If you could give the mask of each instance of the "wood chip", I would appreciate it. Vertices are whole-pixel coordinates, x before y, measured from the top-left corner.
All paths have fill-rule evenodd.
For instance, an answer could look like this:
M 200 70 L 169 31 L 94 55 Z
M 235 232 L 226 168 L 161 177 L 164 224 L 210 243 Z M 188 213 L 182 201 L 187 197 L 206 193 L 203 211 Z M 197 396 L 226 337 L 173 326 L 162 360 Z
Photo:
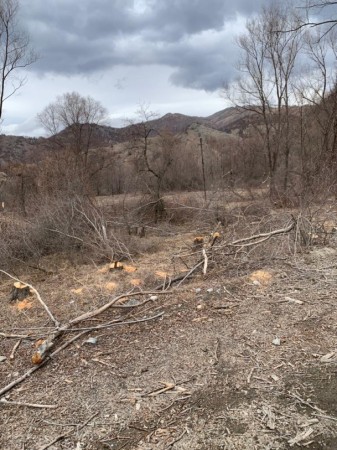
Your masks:
M 291 448 L 292 447 L 297 444 L 301 442 L 306 440 L 314 431 L 313 428 L 310 427 L 309 429 L 299 433 L 292 439 L 288 441 L 288 442 Z
M 295 299 L 291 297 L 285 297 L 285 300 L 289 302 L 290 303 L 294 303 L 299 305 L 303 305 L 304 302 L 300 300 Z
M 279 381 L 280 378 L 276 375 L 275 374 L 271 374 L 270 376 L 275 382 Z
M 323 362 L 331 362 L 332 359 L 336 354 L 335 350 L 334 352 L 331 352 L 321 357 L 320 361 Z

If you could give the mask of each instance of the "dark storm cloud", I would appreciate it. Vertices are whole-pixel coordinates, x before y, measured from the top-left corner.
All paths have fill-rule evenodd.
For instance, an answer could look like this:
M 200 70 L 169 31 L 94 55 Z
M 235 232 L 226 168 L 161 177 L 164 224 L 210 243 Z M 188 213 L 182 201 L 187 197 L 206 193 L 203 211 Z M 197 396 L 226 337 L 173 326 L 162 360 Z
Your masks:
M 67 75 L 101 72 L 116 65 L 137 65 L 164 64 L 173 68 L 172 82 L 178 85 L 199 89 L 214 90 L 222 86 L 224 81 L 233 76 L 233 64 L 235 60 L 233 40 L 224 37 L 228 26 L 238 15 L 247 16 L 260 9 L 263 0 L 157 0 L 22 0 L 22 19 L 31 35 L 33 44 L 42 58 L 31 69 L 42 74 L 51 73 Z

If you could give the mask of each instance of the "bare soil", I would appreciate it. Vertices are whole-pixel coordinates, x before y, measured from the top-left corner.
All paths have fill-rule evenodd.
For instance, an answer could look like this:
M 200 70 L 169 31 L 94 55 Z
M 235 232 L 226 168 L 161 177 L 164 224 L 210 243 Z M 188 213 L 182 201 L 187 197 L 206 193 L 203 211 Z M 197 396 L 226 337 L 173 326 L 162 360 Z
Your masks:
M 53 275 L 36 272 L 14 274 L 34 285 L 57 318 L 64 323 L 84 312 L 97 308 L 119 293 L 135 288 L 130 307 L 109 309 L 95 319 L 80 325 L 87 327 L 102 324 L 115 319 L 131 321 L 163 314 L 159 319 L 93 331 L 71 345 L 6 395 L 7 401 L 58 406 L 54 409 L 0 404 L 0 448 L 4 450 L 41 450 L 60 437 L 49 449 L 104 450 L 165 450 L 277 450 L 304 448 L 315 450 L 337 450 L 337 294 L 336 290 L 337 250 L 333 240 L 326 246 L 315 247 L 297 254 L 277 255 L 270 251 L 273 241 L 256 258 L 249 261 L 242 259 L 235 265 L 230 266 L 229 255 L 222 265 L 210 266 L 207 275 L 200 274 L 139 307 L 134 307 L 135 301 L 142 302 L 149 297 L 137 295 L 138 289 L 163 282 L 164 273 L 171 275 L 184 267 L 180 261 L 173 264 L 171 257 L 193 241 L 193 233 L 186 231 L 162 238 L 156 252 L 139 257 L 133 264 L 138 271 L 108 271 L 106 266 L 85 265 L 74 267 L 62 259 L 46 258 L 40 264 L 53 270 Z M 0 364 L 0 389 L 26 372 L 31 366 L 31 358 L 36 340 L 47 336 L 52 325 L 41 306 L 33 296 L 28 299 L 32 304 L 30 309 L 18 310 L 17 303 L 9 303 L 12 281 L 3 277 L 0 286 L 0 333 L 30 335 L 22 339 L 11 360 L 10 355 L 19 338 L 0 337 L 0 355 L 8 358 Z M 59 346 L 72 336 L 66 333 L 56 345 Z M 90 338 L 98 338 L 95 344 L 86 342 Z

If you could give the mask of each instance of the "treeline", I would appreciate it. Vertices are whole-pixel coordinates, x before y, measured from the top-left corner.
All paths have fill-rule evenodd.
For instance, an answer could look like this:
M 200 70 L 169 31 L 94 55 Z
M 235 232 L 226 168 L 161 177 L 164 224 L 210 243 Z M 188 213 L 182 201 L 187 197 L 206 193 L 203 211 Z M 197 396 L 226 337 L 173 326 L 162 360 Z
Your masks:
M 150 196 L 155 205 L 156 219 L 164 208 L 161 197 L 167 191 L 237 189 L 263 186 L 268 189 L 271 202 L 280 206 L 294 205 L 336 193 L 337 135 L 337 94 L 335 68 L 337 57 L 337 36 L 334 27 L 327 30 L 323 27 L 306 28 L 299 11 L 288 4 L 278 2 L 263 9 L 260 15 L 247 22 L 245 31 L 237 40 L 241 56 L 237 66 L 242 77 L 226 88 L 225 93 L 245 114 L 244 126 L 227 135 L 200 125 L 192 125 L 184 133 L 174 134 L 165 130 L 153 129 L 153 114 L 145 108 L 139 108 L 139 122 L 131 127 L 127 143 L 112 146 L 102 145 L 94 131 L 100 123 L 104 123 L 107 112 L 99 103 L 90 97 L 83 97 L 76 93 L 65 94 L 49 105 L 39 116 L 40 123 L 53 135 L 54 148 L 37 164 L 17 164 L 6 168 L 11 182 L 2 194 L 3 200 L 21 210 L 23 214 L 42 196 L 65 196 L 78 195 L 97 196 L 130 193 L 144 193 Z

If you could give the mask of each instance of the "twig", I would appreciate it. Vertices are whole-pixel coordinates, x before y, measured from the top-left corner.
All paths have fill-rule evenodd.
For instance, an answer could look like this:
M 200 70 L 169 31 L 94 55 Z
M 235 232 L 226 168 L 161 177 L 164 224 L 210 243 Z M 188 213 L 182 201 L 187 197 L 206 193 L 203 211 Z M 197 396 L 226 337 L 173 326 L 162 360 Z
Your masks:
M 204 259 L 203 274 L 206 275 L 207 271 L 208 261 L 208 257 L 205 249 L 203 247 L 202 252 Z
M 15 356 L 15 353 L 20 344 L 22 340 L 23 339 L 19 339 L 19 340 L 14 346 L 10 355 L 10 359 L 13 360 Z
M 57 323 L 56 329 L 45 341 L 40 347 L 35 354 L 39 357 L 36 362 L 39 364 L 30 369 L 23 375 L 0 390 L 0 397 L 11 389 L 19 384 L 31 375 L 53 357 L 73 342 L 78 339 L 84 334 L 96 329 L 105 328 L 101 326 L 83 329 L 75 329 L 73 330 L 69 327 L 82 321 L 96 316 L 103 312 L 112 306 L 118 301 L 124 298 L 127 298 L 136 294 L 134 292 L 120 295 L 101 307 L 93 311 L 84 314 L 72 320 L 66 325 L 61 328 L 54 318 L 54 323 Z M 49 355 L 48 354 L 56 339 L 60 337 L 63 332 L 71 332 L 73 331 L 77 332 L 81 332 L 75 336 Z M 163 313 L 156 315 L 157 316 L 127 322 L 126 324 L 137 323 L 155 319 L 163 315 Z M 145 291 L 143 292 L 138 292 L 137 295 L 143 295 L 164 294 L 167 292 L 151 292 Z M 13 278 L 12 276 L 3 271 L 1 271 Z M 33 289 L 38 295 L 37 291 L 33 287 Z M 108 324 L 110 327 L 112 324 Z
M 248 377 L 247 378 L 247 383 L 250 384 L 251 380 L 251 378 L 255 369 L 255 367 L 253 367 L 249 373 Z
M 219 362 L 220 352 L 220 340 L 218 337 L 216 340 L 216 345 L 214 355 L 214 357 L 217 364 Z
M 142 397 L 146 396 L 151 397 L 156 396 L 167 391 L 172 390 L 177 386 L 173 383 L 169 383 L 163 382 L 165 383 L 160 383 L 162 384 L 166 387 L 162 388 L 161 388 L 149 393 L 142 395 Z
M 179 283 L 178 283 L 177 287 L 178 287 L 188 278 L 192 275 L 195 270 L 201 266 L 204 262 L 203 260 L 201 261 L 197 264 L 184 276 L 183 277 Z
M 78 432 L 79 431 L 85 427 L 92 419 L 96 417 L 99 413 L 98 412 L 94 414 L 88 419 L 88 420 L 78 427 L 76 427 L 76 430 L 72 430 L 68 432 L 58 436 L 52 441 L 50 443 L 43 446 L 38 449 L 40 450 L 45 450 L 47 449 L 57 442 L 64 439 L 76 431 Z
M 187 431 L 185 428 L 184 431 L 174 440 L 169 443 L 167 447 L 167 450 L 172 448 L 174 444 L 181 440 L 183 437 L 187 432 Z
M 38 408 L 45 409 L 43 408 L 50 409 L 54 409 L 58 408 L 58 405 L 52 405 L 34 404 L 21 402 L 11 401 L 7 401 L 7 400 L 3 398 L 1 399 L 0 400 L 0 404 L 18 406 L 24 406 L 34 408 Z
M 337 423 L 337 418 L 332 416 L 320 414 L 315 413 L 314 415 L 317 417 L 318 417 L 329 420 L 334 421 L 336 421 Z
M 41 367 L 45 365 L 48 361 L 54 357 L 60 352 L 82 336 L 90 331 L 109 327 L 109 326 L 129 324 L 139 323 L 155 319 L 160 317 L 165 313 L 161 312 L 155 316 L 150 317 L 126 322 L 121 322 L 106 324 L 102 326 L 95 327 L 82 329 L 69 329 L 65 328 L 59 330 L 57 334 L 59 336 L 63 332 L 80 332 L 72 338 L 66 342 L 51 354 L 46 356 L 40 364 L 33 367 L 29 370 L 23 375 L 6 386 L 0 390 L 0 397 L 22 382 L 31 375 L 37 370 Z
M 31 285 L 23 282 L 19 279 L 4 271 L 5 270 L 0 270 L 0 273 L 2 273 L 12 279 L 23 284 L 24 284 L 32 290 L 35 294 L 38 300 L 45 310 L 50 318 L 53 322 L 56 327 L 59 327 L 59 323 L 55 318 L 46 304 L 42 299 L 38 291 Z
M 24 339 L 31 338 L 31 336 L 27 335 L 20 335 L 8 334 L 0 332 L 0 336 L 1 336 L 5 338 L 17 338 Z
M 93 358 L 92 361 L 97 362 L 101 364 L 110 368 L 115 369 L 116 367 L 108 363 L 97 358 Z
M 171 390 L 175 388 L 176 386 L 176 384 L 172 383 L 163 382 L 159 382 L 166 387 L 162 388 L 156 389 L 155 390 L 142 394 L 141 393 L 141 397 L 147 397 L 156 396 L 167 391 L 167 390 Z
M 96 331 L 102 329 L 104 329 L 116 326 L 125 325 L 135 324 L 153 320 L 163 316 L 165 312 L 162 312 L 154 316 L 148 317 L 150 318 L 144 318 L 131 321 L 116 321 L 100 325 L 93 327 L 83 328 L 69 329 L 65 329 L 62 331 L 69 332 L 85 331 L 87 332 L 92 331 Z
M 294 398 L 298 400 L 301 403 L 306 406 L 307 406 L 312 409 L 320 413 L 324 414 L 325 412 L 326 411 L 322 410 L 314 405 L 313 405 L 307 401 L 306 401 L 299 396 L 298 394 L 289 392 L 289 395 Z
M 293 219 L 289 226 L 285 228 L 272 231 L 268 233 L 263 233 L 234 241 L 225 245 L 234 246 L 240 246 L 251 245 L 250 241 L 254 241 L 259 240 L 255 243 L 258 243 L 263 242 L 273 236 L 290 232 L 294 227 L 296 223 L 294 219 Z M 244 244 L 247 243 L 249 244 Z

